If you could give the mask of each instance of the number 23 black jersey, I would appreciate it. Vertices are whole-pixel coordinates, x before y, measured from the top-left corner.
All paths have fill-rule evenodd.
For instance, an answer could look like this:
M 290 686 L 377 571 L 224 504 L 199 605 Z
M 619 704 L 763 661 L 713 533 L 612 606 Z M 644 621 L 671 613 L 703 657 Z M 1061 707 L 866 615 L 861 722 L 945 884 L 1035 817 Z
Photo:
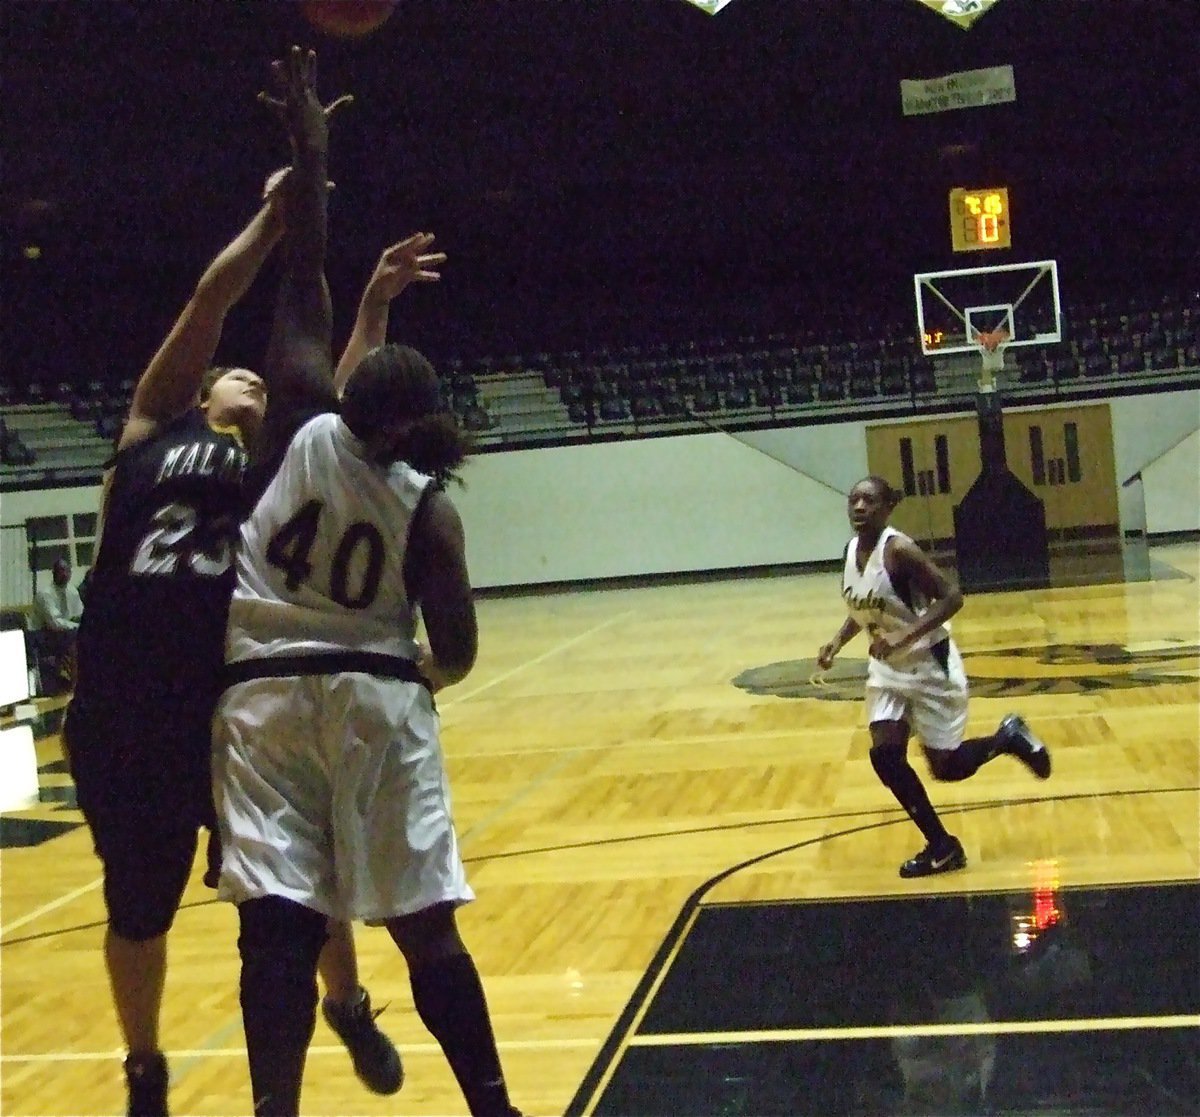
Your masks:
M 78 638 L 79 673 L 76 697 L 119 703 L 125 694 L 135 694 L 142 668 L 159 678 L 170 678 L 171 665 L 178 664 L 178 676 L 187 679 L 197 698 L 209 688 L 205 673 L 219 677 L 230 594 L 234 577 L 233 554 L 243 505 L 242 488 L 248 458 L 235 437 L 211 430 L 201 412 L 193 409 L 150 438 L 127 448 L 117 456 L 106 501 L 102 537 Z

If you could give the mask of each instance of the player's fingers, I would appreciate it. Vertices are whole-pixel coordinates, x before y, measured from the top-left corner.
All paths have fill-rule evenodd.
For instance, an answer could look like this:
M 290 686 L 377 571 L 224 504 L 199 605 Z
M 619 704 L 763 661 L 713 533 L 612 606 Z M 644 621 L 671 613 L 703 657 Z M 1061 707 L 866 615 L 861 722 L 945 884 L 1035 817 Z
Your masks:
M 270 96 L 264 92 L 260 92 L 257 96 L 258 102 L 263 105 L 277 116 L 281 116 L 284 111 L 284 102 Z
M 337 98 L 323 109 L 327 120 L 340 108 L 353 104 L 354 100 L 354 96 L 349 94 L 344 94 Z

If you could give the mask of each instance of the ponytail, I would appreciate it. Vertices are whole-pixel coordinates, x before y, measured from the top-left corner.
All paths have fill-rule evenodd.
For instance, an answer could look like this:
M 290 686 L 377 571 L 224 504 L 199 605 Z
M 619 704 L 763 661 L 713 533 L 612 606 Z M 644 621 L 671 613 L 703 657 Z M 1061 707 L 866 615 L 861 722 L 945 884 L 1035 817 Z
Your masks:
M 451 480 L 461 485 L 462 480 L 458 472 L 473 448 L 473 436 L 460 428 L 454 414 L 447 412 L 438 412 L 425 415 L 415 421 L 404 433 L 397 446 L 397 456 L 419 472 L 432 476 L 443 487 Z

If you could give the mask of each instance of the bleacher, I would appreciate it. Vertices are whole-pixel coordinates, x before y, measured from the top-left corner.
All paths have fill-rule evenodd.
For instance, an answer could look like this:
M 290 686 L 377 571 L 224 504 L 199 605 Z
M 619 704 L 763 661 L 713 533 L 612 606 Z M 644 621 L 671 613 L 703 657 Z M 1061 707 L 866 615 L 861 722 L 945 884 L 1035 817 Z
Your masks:
M 923 355 L 915 337 L 896 327 L 880 337 L 819 340 L 808 332 L 614 348 L 455 362 L 455 383 L 488 413 L 484 445 L 521 445 L 533 441 L 645 435 L 705 429 L 707 423 L 741 427 L 866 414 L 913 413 L 974 393 L 980 362 L 970 356 L 947 360 Z M 1029 403 L 1084 397 L 1108 390 L 1145 389 L 1200 381 L 1200 296 L 1069 308 L 1064 340 L 1050 345 L 1012 348 L 997 384 L 1008 397 Z
M 443 393 L 448 405 L 485 450 L 613 437 L 633 437 L 706 430 L 708 425 L 745 428 L 867 415 L 913 414 L 960 399 L 973 390 L 979 364 L 970 354 L 952 362 L 923 355 L 915 335 L 896 325 L 875 337 L 824 338 L 806 331 L 566 351 L 443 361 Z M 1066 307 L 1063 340 L 1049 345 L 1011 348 L 996 383 L 1009 399 L 1029 404 L 1090 396 L 1116 390 L 1145 390 L 1200 382 L 1200 292 L 1186 295 Z M 37 383 L 0 389 L 0 484 L 97 479 L 128 406 L 133 384 L 90 380 L 83 384 L 58 384 L 49 392 Z
M 49 481 L 90 483 L 98 479 L 104 462 L 111 456 L 112 446 L 127 408 L 131 384 L 107 385 L 98 381 L 76 386 L 64 382 L 48 393 L 35 381 L 18 394 L 7 386 L 0 395 L 0 485 L 9 488 Z

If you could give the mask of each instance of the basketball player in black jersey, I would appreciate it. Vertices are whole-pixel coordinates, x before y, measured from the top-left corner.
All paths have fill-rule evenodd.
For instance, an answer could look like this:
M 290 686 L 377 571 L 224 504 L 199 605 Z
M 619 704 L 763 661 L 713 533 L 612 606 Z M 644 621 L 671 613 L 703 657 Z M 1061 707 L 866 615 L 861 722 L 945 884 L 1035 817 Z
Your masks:
M 63 733 L 64 747 L 103 869 L 106 911 L 105 959 L 126 1050 L 129 1114 L 166 1114 L 168 1069 L 157 1038 L 166 964 L 166 937 L 189 877 L 200 825 L 211 826 L 210 721 L 219 682 L 238 523 L 245 507 L 244 481 L 254 446 L 268 413 L 264 379 L 246 369 L 208 369 L 229 311 L 247 289 L 284 230 L 284 175 L 269 178 L 261 210 L 210 264 L 176 323 L 138 382 L 104 492 L 102 540 L 88 586 L 90 612 L 79 635 L 79 674 Z M 359 1077 L 375 1092 L 395 1092 L 403 1078 L 396 1049 L 375 1026 L 368 999 L 359 985 L 350 928 L 331 924 L 331 938 L 321 960 L 327 1018 L 349 1048 Z
M 964 780 L 1001 752 L 1018 758 L 1041 780 L 1051 775 L 1050 753 L 1019 715 L 1007 715 L 991 736 L 963 740 L 967 717 L 967 682 L 961 659 L 946 622 L 962 608 L 963 595 L 912 539 L 890 527 L 887 520 L 903 495 L 882 478 L 871 476 L 856 483 L 848 497 L 848 513 L 854 533 L 846 548 L 842 592 L 850 614 L 838 632 L 818 653 L 818 666 L 827 670 L 842 647 L 864 628 L 870 639 L 866 696 L 873 769 L 926 837 L 926 847 L 899 867 L 902 878 L 922 876 L 964 868 L 967 860 L 960 840 L 946 831 L 906 753 L 910 734 L 918 735 L 934 778 L 946 781 Z

